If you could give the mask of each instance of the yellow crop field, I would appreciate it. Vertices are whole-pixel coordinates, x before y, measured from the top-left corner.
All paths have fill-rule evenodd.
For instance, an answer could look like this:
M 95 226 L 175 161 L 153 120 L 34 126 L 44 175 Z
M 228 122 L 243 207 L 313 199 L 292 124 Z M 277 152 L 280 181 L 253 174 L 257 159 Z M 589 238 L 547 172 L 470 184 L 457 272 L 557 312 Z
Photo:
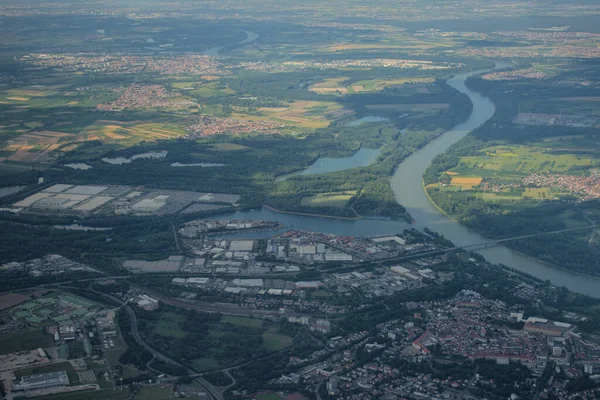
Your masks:
M 454 176 L 451 181 L 451 185 L 456 186 L 461 186 L 462 189 L 467 190 L 471 189 L 472 187 L 480 184 L 482 180 L 482 177 L 460 177 Z
M 249 115 L 241 113 L 234 114 L 233 117 L 241 119 L 254 120 L 263 120 L 268 119 L 286 124 L 310 129 L 314 129 L 326 127 L 336 118 L 342 113 L 346 112 L 340 104 L 333 102 L 307 101 L 294 101 L 286 108 L 261 108 L 262 116 Z
M 183 135 L 186 133 L 183 129 L 173 126 L 173 127 L 163 124 L 157 123 L 140 123 L 140 121 L 124 122 L 116 121 L 100 120 L 84 129 L 78 136 L 78 140 L 91 140 L 102 139 L 116 141 L 126 140 L 135 142 L 143 140 L 150 140 L 167 139 Z
M 348 89 L 341 83 L 348 78 L 342 77 L 337 77 L 335 78 L 331 78 L 319 83 L 309 86 L 309 90 L 320 94 L 325 93 L 335 93 L 344 94 L 348 93 Z

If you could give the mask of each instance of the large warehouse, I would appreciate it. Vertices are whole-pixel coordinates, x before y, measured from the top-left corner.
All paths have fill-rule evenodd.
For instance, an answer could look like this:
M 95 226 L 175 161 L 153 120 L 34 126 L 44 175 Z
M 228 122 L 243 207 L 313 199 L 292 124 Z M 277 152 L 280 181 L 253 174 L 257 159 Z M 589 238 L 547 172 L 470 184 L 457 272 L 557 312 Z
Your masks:
M 65 386 L 69 386 L 69 379 L 66 371 L 56 371 L 47 373 L 37 374 L 21 377 L 20 381 L 13 383 L 13 391 L 20 391 L 33 390 L 54 387 Z

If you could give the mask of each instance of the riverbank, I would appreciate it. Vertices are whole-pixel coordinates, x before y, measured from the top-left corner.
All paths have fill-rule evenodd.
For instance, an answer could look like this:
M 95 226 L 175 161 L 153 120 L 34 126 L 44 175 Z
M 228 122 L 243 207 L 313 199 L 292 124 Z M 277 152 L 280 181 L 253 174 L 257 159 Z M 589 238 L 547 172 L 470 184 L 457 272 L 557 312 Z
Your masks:
M 598 280 L 598 284 L 600 284 L 600 275 L 591 275 L 576 271 L 568 269 L 546 261 L 537 258 L 533 256 L 514 249 L 511 247 L 509 243 L 503 245 L 508 248 L 512 251 L 524 257 L 526 257 L 548 266 L 552 268 L 560 270 L 569 273 L 575 274 L 582 277 Z M 486 240 L 493 241 L 494 239 L 488 237 L 483 233 L 472 229 L 461 222 L 449 214 L 435 203 L 429 194 L 425 186 L 424 181 L 422 181 L 422 186 L 426 196 L 431 203 L 439 212 L 443 214 L 448 218 L 464 227 L 470 232 L 479 236 Z
M 421 230 L 426 227 L 443 235 L 458 246 L 466 246 L 487 241 L 488 239 L 469 229 L 454 219 L 433 203 L 424 187 L 423 176 L 426 170 L 437 155 L 444 153 L 454 144 L 490 119 L 495 114 L 495 107 L 491 100 L 468 88 L 465 83 L 468 78 L 492 71 L 487 69 L 458 75 L 448 80 L 448 84 L 458 91 L 467 95 L 473 104 L 472 114 L 466 122 L 457 125 L 405 159 L 396 170 L 391 180 L 391 184 L 398 203 L 402 204 L 415 221 L 414 227 Z M 573 291 L 595 297 L 600 297 L 598 280 L 540 261 L 512 250 L 505 246 L 500 245 L 476 251 L 494 264 L 501 264 L 543 280 L 550 280 L 555 286 L 564 286 Z M 508 64 L 499 64 L 495 69 L 505 68 Z
M 362 219 L 362 217 L 347 217 L 337 216 L 322 214 L 308 213 L 280 210 L 268 205 L 262 205 L 266 209 L 277 213 L 294 215 L 314 217 L 345 220 L 354 221 Z

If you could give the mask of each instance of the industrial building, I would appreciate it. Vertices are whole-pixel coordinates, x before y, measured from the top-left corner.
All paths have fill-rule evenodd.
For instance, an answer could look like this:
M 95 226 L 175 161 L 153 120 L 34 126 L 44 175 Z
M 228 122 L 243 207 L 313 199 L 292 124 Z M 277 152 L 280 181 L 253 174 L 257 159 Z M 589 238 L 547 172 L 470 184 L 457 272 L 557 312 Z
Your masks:
M 543 334 L 547 336 L 558 337 L 562 336 L 572 328 L 571 324 L 544 319 L 540 318 L 530 317 L 526 322 L 524 329 L 526 332 L 533 333 L 539 333 Z
M 11 389 L 14 391 L 24 391 L 41 389 L 54 387 L 69 386 L 69 379 L 66 371 L 56 371 L 47 373 L 37 374 L 21 377 L 20 381 L 16 382 L 16 377 Z
M 328 252 L 326 253 L 325 254 L 325 260 L 328 261 L 352 261 L 353 257 L 350 255 L 345 253 L 337 252 Z
M 419 277 L 415 275 L 408 269 L 404 267 L 400 266 L 395 266 L 390 268 L 391 271 L 399 274 L 406 278 L 413 280 L 420 280 L 420 277 Z

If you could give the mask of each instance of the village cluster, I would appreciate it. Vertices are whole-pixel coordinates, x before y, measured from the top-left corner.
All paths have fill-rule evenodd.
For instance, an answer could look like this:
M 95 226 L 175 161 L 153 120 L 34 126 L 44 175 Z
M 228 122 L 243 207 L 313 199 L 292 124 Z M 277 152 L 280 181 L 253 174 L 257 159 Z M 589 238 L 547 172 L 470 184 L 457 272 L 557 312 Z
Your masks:
M 283 72 L 298 71 L 310 69 L 334 69 L 354 67 L 361 68 L 383 67 L 424 70 L 448 69 L 460 67 L 462 64 L 458 63 L 425 61 L 419 60 L 391 59 L 362 59 L 358 60 L 348 59 L 336 60 L 318 62 L 310 61 L 296 61 L 266 62 L 260 61 L 242 62 L 239 66 L 245 69 L 266 72 Z
M 204 115 L 195 118 L 194 123 L 186 128 L 191 132 L 187 137 L 190 138 L 202 137 L 229 133 L 233 134 L 248 133 L 257 133 L 273 135 L 281 133 L 281 129 L 285 128 L 287 125 L 282 123 L 268 120 L 244 120 L 233 118 L 228 118 L 212 117 Z
M 107 103 L 97 105 L 97 109 L 104 111 L 119 111 L 129 109 L 155 108 L 184 109 L 197 106 L 195 102 L 184 98 L 178 93 L 172 93 L 166 90 L 164 86 L 160 85 L 149 85 L 133 84 L 117 99 Z
M 202 55 L 190 55 L 165 57 L 118 55 L 100 55 L 85 53 L 58 53 L 54 54 L 32 53 L 20 56 L 20 61 L 42 68 L 56 68 L 68 71 L 78 71 L 108 74 L 136 74 L 143 70 L 162 74 L 175 75 L 212 76 L 225 74 L 220 62 L 211 57 Z

